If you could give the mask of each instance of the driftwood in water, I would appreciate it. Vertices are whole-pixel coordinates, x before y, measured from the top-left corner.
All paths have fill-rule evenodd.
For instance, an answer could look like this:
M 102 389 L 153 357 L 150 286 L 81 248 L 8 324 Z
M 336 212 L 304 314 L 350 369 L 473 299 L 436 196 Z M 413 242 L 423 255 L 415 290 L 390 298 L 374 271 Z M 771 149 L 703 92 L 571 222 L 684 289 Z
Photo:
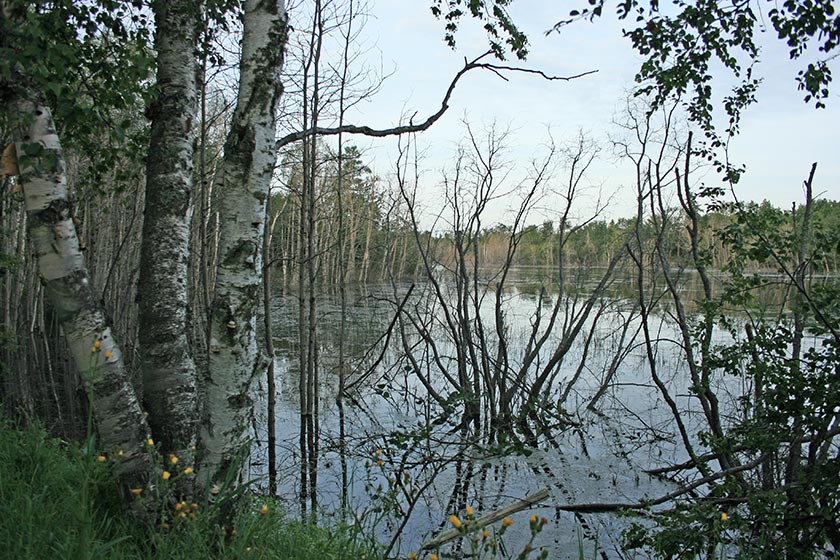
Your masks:
M 549 490 L 545 487 L 536 492 L 493 512 L 482 517 L 473 522 L 473 527 L 480 528 L 489 525 L 519 511 L 529 507 L 547 498 L 549 494 Z M 427 550 L 438 546 L 448 541 L 456 538 L 464 534 L 457 529 L 450 529 L 441 533 L 436 537 L 425 544 L 422 548 Z

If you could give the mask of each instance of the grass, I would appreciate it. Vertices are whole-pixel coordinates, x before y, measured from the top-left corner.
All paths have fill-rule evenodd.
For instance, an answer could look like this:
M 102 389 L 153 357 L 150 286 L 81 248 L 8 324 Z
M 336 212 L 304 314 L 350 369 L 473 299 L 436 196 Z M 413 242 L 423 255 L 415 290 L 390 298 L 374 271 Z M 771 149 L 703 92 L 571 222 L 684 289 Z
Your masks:
M 16 429 L 7 421 L 0 418 L 0 542 L 3 546 L 0 555 L 25 560 L 65 558 L 102 560 L 109 559 L 168 560 L 191 559 L 254 559 L 277 560 L 354 559 L 375 557 L 375 551 L 365 549 L 350 531 L 340 528 L 310 526 L 285 518 L 275 503 L 264 509 L 265 501 L 250 495 L 234 522 L 235 532 L 227 538 L 210 516 L 202 514 L 202 507 L 189 508 L 194 515 L 182 516 L 175 510 L 168 522 L 159 521 L 153 526 L 132 519 L 117 498 L 116 489 L 110 478 L 108 462 L 98 462 L 96 454 L 76 444 L 66 444 L 51 438 L 39 429 Z

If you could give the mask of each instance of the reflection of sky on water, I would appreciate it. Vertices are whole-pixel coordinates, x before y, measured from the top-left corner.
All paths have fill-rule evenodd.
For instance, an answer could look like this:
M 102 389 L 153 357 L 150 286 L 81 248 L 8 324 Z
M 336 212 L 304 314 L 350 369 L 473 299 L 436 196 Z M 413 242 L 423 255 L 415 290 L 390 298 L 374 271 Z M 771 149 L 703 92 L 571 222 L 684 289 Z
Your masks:
M 614 300 L 618 311 L 606 312 L 593 340 L 581 375 L 564 406 L 581 425 L 558 436 L 555 445 L 536 450 L 528 456 L 476 457 L 466 503 L 473 505 L 480 516 L 546 486 L 551 493 L 545 507 L 519 512 L 510 534 L 510 545 L 527 541 L 529 515 L 533 512 L 550 520 L 538 542 L 551 548 L 551 558 L 578 558 L 578 536 L 582 533 L 613 558 L 616 538 L 628 521 L 610 514 L 576 515 L 555 510 L 552 505 L 583 503 L 633 503 L 667 493 L 673 488 L 640 472 L 644 469 L 685 460 L 672 425 L 672 416 L 649 379 L 649 370 L 640 336 L 632 345 L 605 396 L 598 401 L 598 414 L 584 408 L 596 390 L 615 352 L 622 318 L 628 311 L 626 301 Z M 412 441 L 403 452 L 388 445 L 385 438 L 393 430 L 408 430 L 422 425 L 426 404 L 418 381 L 398 367 L 399 346 L 394 339 L 380 367 L 352 394 L 358 406 L 346 405 L 351 502 L 359 512 L 376 507 L 369 496 L 379 483 L 387 487 L 387 477 L 400 461 L 416 462 L 413 479 L 422 483 L 424 457 L 454 455 L 458 448 L 456 435 L 446 435 L 447 424 L 434 431 L 435 437 L 447 441 L 427 450 Z M 287 500 L 289 512 L 296 512 L 299 487 L 297 355 L 294 345 L 297 312 L 295 298 L 275 298 L 275 333 L 277 340 L 278 409 L 277 413 L 279 493 Z M 324 295 L 319 299 L 320 331 L 322 455 L 319 462 L 319 503 L 329 512 L 340 504 L 340 464 L 337 452 L 338 416 L 335 404 L 338 318 L 338 297 Z M 355 359 L 377 341 L 391 319 L 394 308 L 383 301 L 391 288 L 381 287 L 348 297 L 348 359 L 354 366 L 349 382 L 368 366 Z M 456 506 L 449 501 L 457 484 L 454 464 L 440 472 L 413 511 L 399 544 L 402 555 L 414 550 L 444 526 Z M 674 350 L 678 338 L 672 326 L 663 321 L 655 335 L 663 341 L 656 360 L 691 429 L 702 421 L 697 405 L 690 398 L 685 374 Z M 513 344 L 523 344 L 537 300 L 534 294 L 512 290 L 506 297 Z M 555 398 L 578 369 L 585 336 L 580 336 L 565 360 L 550 398 Z M 264 412 L 257 435 L 263 445 L 257 447 L 251 473 L 264 477 L 266 466 Z M 381 540 L 388 541 L 394 529 L 392 515 L 390 525 L 382 521 L 375 529 Z M 385 463 L 381 470 L 374 462 L 376 448 L 384 448 Z M 264 411 L 264 391 L 260 391 L 256 410 Z M 651 438 L 648 426 L 656 428 L 662 438 Z M 491 313 L 492 297 L 481 312 Z M 367 356 L 368 364 L 378 355 L 378 351 Z M 728 380 L 736 390 L 741 380 Z

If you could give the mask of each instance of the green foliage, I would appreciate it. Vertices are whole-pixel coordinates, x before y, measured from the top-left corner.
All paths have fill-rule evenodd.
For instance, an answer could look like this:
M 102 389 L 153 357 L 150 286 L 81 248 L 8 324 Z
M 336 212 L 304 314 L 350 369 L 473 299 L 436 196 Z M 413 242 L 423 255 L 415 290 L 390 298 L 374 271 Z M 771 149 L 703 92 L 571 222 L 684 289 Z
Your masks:
M 325 558 L 357 560 L 372 552 L 357 545 L 351 532 L 335 528 L 321 528 L 288 520 L 276 504 L 248 495 L 229 531 L 219 526 L 205 503 L 177 505 L 174 501 L 166 505 L 176 514 L 172 520 L 159 518 L 152 524 L 134 517 L 117 498 L 117 488 L 110 475 L 110 460 L 95 454 L 90 446 L 81 447 L 52 439 L 39 429 L 16 429 L 4 420 L 0 420 L 0 537 L 5 553 L 22 560 L 64 558 L 193 560 L 197 558 L 239 559 L 243 558 L 315 560 Z
M 767 204 L 728 207 L 728 218 L 716 237 L 729 252 L 718 296 L 701 303 L 698 324 L 711 320 L 730 336 L 732 341 L 711 346 L 706 361 L 696 364 L 722 383 L 715 390 L 735 382 L 743 388 L 726 413 L 722 430 L 715 436 L 712 430 L 698 432 L 698 440 L 712 452 L 703 461 L 704 473 L 714 473 L 697 498 L 686 498 L 670 510 L 654 513 L 655 525 L 636 524 L 625 533 L 625 545 L 632 549 L 643 549 L 656 558 L 733 558 L 806 559 L 829 557 L 840 548 L 840 534 L 836 522 L 840 509 L 837 413 L 840 409 L 840 316 L 836 302 L 840 301 L 840 287 L 835 276 L 814 281 L 813 274 L 828 262 L 836 262 L 835 203 L 812 203 L 809 211 L 803 207 L 784 212 Z M 785 299 L 762 303 L 758 294 L 772 281 Z M 692 343 L 702 348 L 705 339 L 701 328 L 691 332 Z M 747 273 L 749 266 L 760 266 L 765 274 Z M 728 458 L 715 465 L 715 456 Z
M 25 90 L 31 95 L 41 96 L 51 109 L 62 143 L 67 150 L 85 155 L 81 181 L 97 185 L 106 177 L 111 181 L 130 178 L 128 171 L 138 166 L 125 166 L 125 159 L 141 160 L 147 141 L 141 115 L 149 96 L 149 80 L 153 67 L 149 17 L 141 2 L 110 0 L 94 3 L 65 0 L 32 2 L 12 0 L 5 3 L 0 19 L 0 100 L 5 101 L 15 91 Z
M 527 38 L 524 33 L 519 30 L 508 14 L 507 8 L 513 0 L 433 0 L 431 11 L 436 17 L 445 21 L 445 40 L 450 47 L 454 48 L 456 44 L 455 35 L 460 21 L 465 14 L 484 22 L 483 27 L 487 34 L 490 47 L 496 57 L 503 60 L 508 49 L 520 59 L 524 59 L 528 53 L 527 47 L 528 43 Z
M 726 146 L 727 137 L 737 134 L 743 110 L 755 102 L 760 80 L 754 76 L 753 69 L 760 58 L 760 50 L 755 37 L 766 30 L 768 20 L 778 39 L 788 44 L 790 60 L 799 60 L 808 50 L 817 51 L 816 58 L 799 71 L 796 80 L 806 102 L 820 108 L 825 106 L 832 77 L 830 62 L 836 57 L 840 33 L 840 23 L 833 0 L 788 0 L 784 2 L 766 2 L 769 9 L 764 15 L 761 1 L 725 2 L 717 0 L 675 1 L 660 9 L 660 0 L 621 0 L 615 6 L 619 20 L 635 20 L 636 27 L 624 32 L 643 59 L 635 80 L 640 84 L 638 93 L 652 96 L 654 109 L 673 99 L 684 99 L 690 119 L 704 130 L 708 141 L 697 150 L 734 184 L 744 170 L 715 153 Z M 554 25 L 555 31 L 577 20 L 601 17 L 606 4 L 605 0 L 588 0 L 589 7 L 571 10 L 568 17 Z M 721 78 L 721 74 L 729 74 L 735 83 L 726 96 L 716 98 L 713 90 L 714 78 Z M 728 122 L 724 135 L 719 134 L 715 127 L 714 105 L 721 103 Z
M 727 112 L 736 124 L 740 109 L 754 101 L 753 95 L 759 82 L 753 78 L 750 69 L 760 56 L 755 40 L 756 33 L 764 30 L 760 2 L 720 2 L 716 0 L 701 0 L 697 2 L 674 1 L 676 10 L 660 9 L 660 0 L 623 0 L 615 6 L 618 19 L 634 18 L 639 27 L 627 32 L 635 48 L 646 58 L 638 75 L 638 81 L 652 81 L 644 90 L 655 92 L 658 101 L 693 90 L 691 113 L 698 123 L 711 127 L 711 105 L 710 66 L 713 61 L 720 63 L 736 77 L 743 79 L 726 102 Z M 767 15 L 778 38 L 788 44 L 790 59 L 799 59 L 810 46 L 820 51 L 822 59 L 808 64 L 797 76 L 800 89 L 805 91 L 805 100 L 823 108 L 832 76 L 828 65 L 840 40 L 840 27 L 833 0 L 789 0 L 782 3 L 772 3 Z M 555 24 L 557 29 L 576 19 L 600 17 L 606 3 L 602 0 L 589 0 L 590 7 L 570 11 L 570 18 Z

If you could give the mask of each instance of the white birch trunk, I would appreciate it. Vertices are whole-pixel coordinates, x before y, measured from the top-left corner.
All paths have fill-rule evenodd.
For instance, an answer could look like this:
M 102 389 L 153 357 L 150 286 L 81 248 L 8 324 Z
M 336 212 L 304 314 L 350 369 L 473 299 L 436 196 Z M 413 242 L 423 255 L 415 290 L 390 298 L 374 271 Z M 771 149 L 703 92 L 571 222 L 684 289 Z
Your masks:
M 19 123 L 15 143 L 20 170 L 20 183 L 24 193 L 29 235 L 46 295 L 56 312 L 74 363 L 80 374 L 91 401 L 99 448 L 117 458 L 116 477 L 126 487 L 140 486 L 147 478 L 151 463 L 144 446 L 149 430 L 124 366 L 122 355 L 93 292 L 79 245 L 67 192 L 65 161 L 50 110 L 33 94 L 14 99 L 12 109 Z
M 209 317 L 208 368 L 199 381 L 202 409 L 198 482 L 206 487 L 236 474 L 242 454 L 248 451 L 248 424 L 252 411 L 252 403 L 249 393 L 253 379 L 265 369 L 267 362 L 258 345 L 256 323 L 262 274 L 262 238 L 264 231 L 265 210 L 276 157 L 275 138 L 275 109 L 282 92 L 280 81 L 286 43 L 287 20 L 284 0 L 247 0 L 244 7 L 242 53 L 238 99 L 230 132 L 225 143 L 225 153 L 219 180 L 221 195 L 219 254 L 215 290 Z
M 194 2 L 169 0 L 154 3 L 156 28 L 155 45 L 157 52 L 157 97 L 150 108 L 151 134 L 148 160 L 139 284 L 139 340 L 141 369 L 143 377 L 143 399 L 150 425 L 164 455 L 173 453 L 189 463 L 196 432 L 196 370 L 189 343 L 187 316 L 188 296 L 187 287 L 190 233 L 190 196 L 193 185 L 193 159 L 197 105 L 196 64 L 195 60 L 197 16 Z

